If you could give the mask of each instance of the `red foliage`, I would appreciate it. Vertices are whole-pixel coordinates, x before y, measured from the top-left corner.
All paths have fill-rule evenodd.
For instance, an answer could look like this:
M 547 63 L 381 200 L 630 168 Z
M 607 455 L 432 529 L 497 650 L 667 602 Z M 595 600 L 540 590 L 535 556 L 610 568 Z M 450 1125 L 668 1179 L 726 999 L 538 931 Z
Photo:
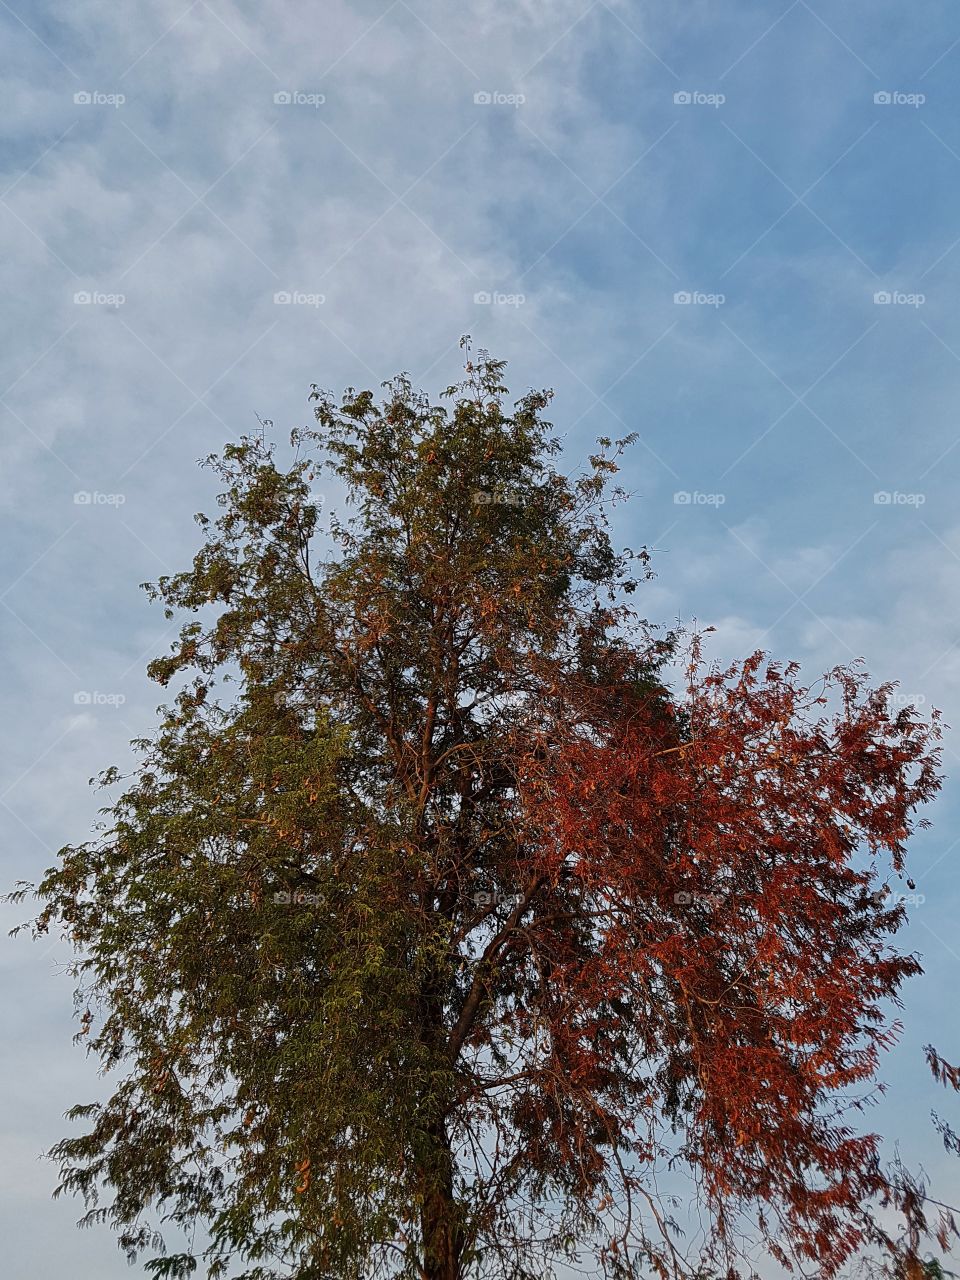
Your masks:
M 859 669 L 837 669 L 814 691 L 797 683 L 797 667 L 778 668 L 759 653 L 727 671 L 705 671 L 695 644 L 682 703 L 637 682 L 575 686 L 567 674 L 551 688 L 554 713 L 520 785 L 526 819 L 537 832 L 524 872 L 544 879 L 543 903 L 527 933 L 548 963 L 552 1053 L 564 1080 L 549 1086 L 541 1121 L 556 1107 L 557 1123 L 544 1128 L 542 1141 L 592 1175 L 590 1127 L 625 1133 L 646 1117 L 649 1132 L 631 1140 L 641 1164 L 656 1154 L 658 1116 L 668 1115 L 683 1132 L 682 1149 L 715 1212 L 719 1239 L 727 1236 L 725 1205 L 753 1203 L 780 1224 L 764 1231 L 776 1257 L 818 1260 L 822 1276 L 832 1276 L 870 1232 L 863 1206 L 885 1189 L 874 1135 L 859 1135 L 840 1119 L 854 1089 L 874 1081 L 880 1051 L 897 1037 L 881 1008 L 920 963 L 892 948 L 889 937 L 905 919 L 903 906 L 873 891 L 885 867 L 901 873 L 912 811 L 939 788 L 938 719 L 924 725 L 912 709 L 889 710 L 890 685 L 871 691 Z M 631 1073 L 613 1048 L 624 1029 L 625 1008 L 640 1067 Z

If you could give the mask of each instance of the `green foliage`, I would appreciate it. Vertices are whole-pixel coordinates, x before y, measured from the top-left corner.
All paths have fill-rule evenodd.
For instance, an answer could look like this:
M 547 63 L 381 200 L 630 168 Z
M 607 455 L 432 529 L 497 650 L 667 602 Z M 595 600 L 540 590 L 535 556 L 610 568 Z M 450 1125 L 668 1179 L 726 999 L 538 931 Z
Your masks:
M 60 927 L 76 946 L 81 1039 L 120 1079 L 107 1103 L 72 1108 L 68 1117 L 93 1122 L 87 1132 L 56 1144 L 62 1191 L 114 1199 L 88 1219 L 113 1222 L 131 1256 L 158 1243 L 143 1223 L 152 1211 L 189 1232 L 198 1222 L 209 1228 L 208 1276 L 226 1275 L 229 1259 L 243 1258 L 246 1278 L 415 1274 L 420 1229 L 429 1237 L 432 1196 L 455 1208 L 464 1256 L 479 1264 L 478 1225 L 496 1223 L 454 1170 L 446 1126 L 460 1080 L 448 1049 L 449 1019 L 466 992 L 469 941 L 488 915 L 469 895 L 499 861 L 518 858 L 511 822 L 511 737 L 522 707 L 535 699 L 534 659 L 563 649 L 600 583 L 614 595 L 633 586 L 631 562 L 645 568 L 645 553 L 614 553 L 598 505 L 623 443 L 604 442 L 585 476 L 571 482 L 548 464 L 559 447 L 541 417 L 550 393 L 532 391 L 507 412 L 500 363 L 482 354 L 434 406 L 402 376 L 387 384 L 383 405 L 349 388 L 340 405 L 314 387 L 316 429 L 293 433 L 296 461 L 283 471 L 263 436 L 244 438 L 205 461 L 222 483 L 219 518 L 196 517 L 205 539 L 189 570 L 145 586 L 170 617 L 188 615 L 171 652 L 147 668 L 161 686 L 179 685 L 153 736 L 136 741 L 141 763 L 105 816 L 98 840 L 64 848 L 36 891 L 43 905 L 34 932 Z M 343 484 L 351 518 L 331 517 L 326 559 L 310 487 L 325 470 Z M 159 1252 L 146 1266 L 157 1277 L 190 1276 L 198 1259 Z M 114 767 L 99 777 L 105 788 L 122 780 Z
M 145 586 L 181 631 L 147 671 L 170 695 L 128 778 L 107 768 L 101 786 L 123 785 L 92 840 L 63 848 L 34 892 L 36 936 L 58 928 L 76 947 L 78 1038 L 115 1078 L 109 1100 L 68 1111 L 88 1128 L 54 1146 L 63 1191 L 85 1197 L 88 1223 L 111 1224 L 129 1258 L 172 1280 L 204 1270 L 210 1280 L 542 1280 L 590 1247 L 609 1280 L 743 1275 L 737 1211 L 751 1205 L 773 1257 L 816 1258 L 827 1278 L 874 1229 L 864 1202 L 889 1188 L 875 1164 L 875 1138 L 845 1126 L 835 1094 L 872 1079 L 879 1052 L 896 1038 L 880 1007 L 919 966 L 886 943 L 904 916 L 867 893 L 883 850 L 899 872 L 914 809 L 938 788 L 937 725 L 887 708 L 888 686 L 866 691 L 863 673 L 834 673 L 844 697 L 834 724 L 819 717 L 823 698 L 760 654 L 703 678 L 695 646 L 684 694 L 671 695 L 662 676 L 678 637 L 655 632 L 625 601 L 648 572 L 647 552 L 613 549 L 606 508 L 626 495 L 610 482 L 630 441 L 603 439 L 580 476 L 557 472 L 546 390 L 506 405 L 502 361 L 468 355 L 464 378 L 433 404 L 402 375 L 372 391 L 312 392 L 316 426 L 294 432 L 286 468 L 261 432 L 205 460 L 220 484 L 218 517 L 196 516 L 203 540 L 190 568 Z M 706 1200 L 709 1236 L 700 1264 L 684 1262 L 650 1170 L 680 1158 L 692 1169 Z M 168 1253 L 156 1223 L 210 1238 L 201 1252 Z M 344 492 L 322 529 L 313 487 L 326 474 Z M 870 869 L 851 863 L 863 843 Z

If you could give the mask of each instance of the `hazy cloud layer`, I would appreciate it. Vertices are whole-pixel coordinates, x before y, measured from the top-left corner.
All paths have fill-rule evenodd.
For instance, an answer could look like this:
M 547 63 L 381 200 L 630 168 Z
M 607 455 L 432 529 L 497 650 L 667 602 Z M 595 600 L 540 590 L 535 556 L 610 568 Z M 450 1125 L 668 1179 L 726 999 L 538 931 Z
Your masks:
M 7 733 L 0 745 L 5 881 L 36 878 L 64 842 L 84 838 L 98 803 L 85 781 L 103 765 L 128 761 L 127 740 L 150 727 L 160 692 L 143 677 L 146 660 L 167 646 L 172 631 L 136 584 L 183 566 L 195 547 L 194 511 L 213 508 L 214 484 L 194 461 L 269 417 L 279 440 L 309 419 L 308 387 L 374 386 L 402 368 L 434 393 L 457 376 L 461 332 L 507 359 L 516 396 L 531 385 L 555 387 L 554 419 L 572 469 L 599 434 L 642 433 L 622 473 L 636 498 L 616 515 L 618 539 L 655 548 L 658 579 L 637 598 L 650 618 L 715 624 L 714 653 L 726 660 L 761 644 L 818 672 L 862 654 L 870 670 L 955 722 L 960 708 L 960 530 L 956 515 L 960 365 L 957 83 L 960 19 L 947 4 L 727 6 L 483 0 L 468 7 L 436 3 L 157 3 L 140 10 L 86 0 L 68 6 L 0 4 L 7 63 L 0 207 L 4 309 L 0 387 L 0 623 Z M 0 955 L 11 999 L 0 1074 L 5 1266 L 13 1280 L 60 1274 L 95 1280 L 130 1274 L 107 1232 L 74 1232 L 80 1205 L 49 1202 L 56 1171 L 32 1158 L 63 1134 L 62 1111 L 103 1087 L 70 1038 L 71 982 L 58 971 L 66 952 L 3 940 Z M 870 1120 L 941 1177 L 946 1200 L 960 1191 L 926 1114 L 951 1103 L 929 1080 L 919 1046 L 931 1039 L 956 1060 L 955 988 L 960 975 L 953 825 L 958 790 L 950 783 L 914 856 L 920 904 L 909 929 L 929 973 L 909 988 L 904 1042 L 887 1062 L 892 1091 Z

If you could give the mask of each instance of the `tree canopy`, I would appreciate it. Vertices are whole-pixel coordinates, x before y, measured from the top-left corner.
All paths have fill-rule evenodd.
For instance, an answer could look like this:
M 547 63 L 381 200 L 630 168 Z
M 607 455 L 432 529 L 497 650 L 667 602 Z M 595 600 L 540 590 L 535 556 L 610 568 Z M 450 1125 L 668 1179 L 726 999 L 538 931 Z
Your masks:
M 432 402 L 405 377 L 337 399 L 314 387 L 315 426 L 292 433 L 292 461 L 282 467 L 264 429 L 206 459 L 224 489 L 190 568 L 147 587 L 183 625 L 171 650 L 147 669 L 172 694 L 130 777 L 109 768 L 100 783 L 121 789 L 92 840 L 63 848 L 37 888 L 36 934 L 59 927 L 75 944 L 79 1036 L 118 1079 L 108 1100 L 68 1111 L 88 1128 L 54 1147 L 62 1182 L 158 1277 L 242 1275 L 247 1280 L 458 1280 L 469 1275 L 538 1280 L 590 1249 L 608 1277 L 749 1276 L 742 1223 L 747 1220 L 779 1264 L 831 1277 L 865 1243 L 884 1241 L 870 1206 L 888 1190 L 876 1136 L 851 1124 L 898 1029 L 889 1009 L 920 962 L 893 945 L 905 908 L 891 893 L 920 807 L 940 787 L 937 714 L 924 721 L 854 665 L 805 685 L 798 668 L 757 653 L 724 670 L 707 664 L 699 643 L 643 621 L 631 599 L 650 569 L 647 551 L 613 548 L 608 506 L 627 497 L 613 479 L 631 438 L 601 441 L 578 476 L 558 471 L 546 390 L 507 403 L 502 361 L 468 351 L 464 380 Z M 686 1169 L 703 1209 L 704 1233 L 692 1258 L 655 1178 L 669 1168 Z M 167 1253 L 157 1218 L 210 1238 L 203 1250 Z M 326 473 L 344 490 L 347 514 L 327 513 L 315 490 Z

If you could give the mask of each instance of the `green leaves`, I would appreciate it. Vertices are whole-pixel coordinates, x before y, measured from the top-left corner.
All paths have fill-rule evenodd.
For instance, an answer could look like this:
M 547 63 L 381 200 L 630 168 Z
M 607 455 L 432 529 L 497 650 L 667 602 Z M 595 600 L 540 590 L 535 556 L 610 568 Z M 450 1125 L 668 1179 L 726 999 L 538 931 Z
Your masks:
M 182 1280 L 186 1277 L 193 1275 L 197 1269 L 197 1259 L 192 1255 L 183 1253 L 150 1260 L 144 1264 L 145 1271 L 161 1280 Z
M 791 1136 L 825 1135 L 806 1119 L 813 1074 L 786 1070 L 783 1043 L 841 1036 L 862 1004 L 891 991 L 910 965 L 890 956 L 872 968 L 855 949 L 873 916 L 836 946 L 836 971 L 864 978 L 856 1000 L 792 952 L 787 977 L 767 964 L 765 986 L 797 1009 L 793 1027 L 776 1020 L 744 976 L 752 938 L 772 952 L 805 936 L 832 955 L 834 914 L 815 895 L 812 872 L 828 877 L 799 828 L 816 792 L 858 800 L 854 820 L 900 855 L 907 810 L 936 784 L 922 726 L 888 722 L 850 677 L 839 764 L 791 721 L 806 705 L 784 672 L 750 658 L 731 689 L 718 674 L 676 696 L 662 682 L 677 637 L 648 627 L 624 601 L 647 570 L 647 551 L 612 548 L 605 507 L 626 495 L 606 489 L 632 436 L 600 440 L 588 474 L 572 481 L 554 468 L 548 391 L 530 391 L 507 410 L 502 362 L 469 350 L 464 379 L 434 405 L 402 375 L 385 384 L 383 401 L 350 387 L 338 402 L 314 385 L 315 428 L 293 432 L 294 460 L 284 468 L 262 434 L 243 438 L 205 461 L 220 485 L 218 518 L 196 517 L 203 539 L 190 568 L 147 587 L 151 598 L 184 620 L 172 648 L 147 670 L 171 695 L 130 779 L 106 769 L 102 785 L 125 784 L 95 840 L 63 848 L 37 889 L 36 935 L 56 926 L 77 946 L 78 1008 L 85 1041 L 115 1079 L 109 1100 L 67 1113 L 91 1127 L 54 1147 L 66 1191 L 112 1197 L 100 1213 L 151 1274 L 267 1280 L 455 1280 L 491 1267 L 510 1277 L 543 1276 L 587 1243 L 610 1275 L 672 1274 L 671 1223 L 660 1213 L 661 1240 L 635 1212 L 632 1236 L 618 1216 L 624 1195 L 659 1212 L 636 1171 L 665 1157 L 669 1124 L 682 1118 L 692 1137 L 682 1153 L 712 1192 L 716 1249 L 730 1239 L 725 1204 L 748 1200 L 823 1152 L 790 1146 Z M 164 1253 L 143 1223 L 157 1213 L 177 1231 L 205 1224 L 212 1242 L 202 1255 Z M 735 927 L 710 929 L 712 899 L 738 866 L 747 870 Z M 323 531 L 309 484 L 324 473 L 345 492 Z M 828 873 L 849 893 L 845 836 L 835 833 Z M 824 1162 L 870 1152 L 850 1137 L 834 1151 L 823 1137 Z M 794 1098 L 796 1113 L 772 1124 L 774 1095 Z M 869 806 L 870 788 L 889 795 L 887 816 Z M 786 1216 L 803 1243 L 805 1203 Z M 849 1080 L 870 1072 L 870 1056 L 851 1059 Z M 757 849 L 796 864 L 753 863 Z M 922 771 L 912 791 L 902 780 L 911 764 Z

